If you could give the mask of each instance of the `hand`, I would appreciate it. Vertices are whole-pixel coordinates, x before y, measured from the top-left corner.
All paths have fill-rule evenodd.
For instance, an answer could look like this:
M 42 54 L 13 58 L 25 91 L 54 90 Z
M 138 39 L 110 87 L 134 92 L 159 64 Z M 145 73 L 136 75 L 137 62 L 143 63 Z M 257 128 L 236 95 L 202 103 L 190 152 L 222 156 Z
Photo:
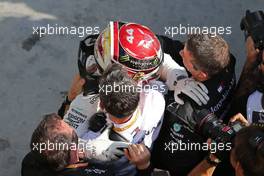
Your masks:
M 233 122 L 237 121 L 241 122 L 244 126 L 249 126 L 249 123 L 241 113 L 239 113 L 237 114 L 231 118 L 229 122 Z
M 220 161 L 214 154 L 216 153 L 216 149 L 210 148 L 212 147 L 212 143 L 216 143 L 210 138 L 208 138 L 206 144 L 207 142 L 208 147 L 209 145 L 210 154 L 209 152 L 209 157 L 211 161 L 216 161 L 220 162 Z
M 88 140 L 79 139 L 79 143 L 81 147 L 84 147 L 82 149 L 85 154 L 85 158 L 94 159 L 96 159 L 102 161 L 109 161 L 116 160 L 120 158 L 120 156 L 124 155 L 124 148 L 127 148 L 130 143 L 118 141 L 113 141 L 109 139 L 109 133 L 111 129 L 112 126 L 108 126 L 101 135 L 97 138 L 93 140 Z
M 142 170 L 148 168 L 150 164 L 150 153 L 147 147 L 143 144 L 131 144 L 133 145 L 129 145 L 127 149 L 125 149 L 125 153 L 124 153 L 127 158 L 132 164 L 136 165 L 136 167 L 140 170 Z
M 78 74 L 77 73 L 74 77 L 73 81 L 72 82 L 70 90 L 68 92 L 68 99 L 71 101 L 78 95 L 81 93 L 83 85 L 85 84 L 85 79 L 81 78 L 82 77 Z
M 246 46 L 247 60 L 251 62 L 255 62 L 256 58 L 257 60 L 257 54 L 258 56 L 259 50 L 257 49 L 255 49 L 254 42 L 251 36 L 249 36 L 246 41 Z
M 196 81 L 192 78 L 184 78 L 177 81 L 175 86 L 174 89 L 174 95 L 175 101 L 179 104 L 184 104 L 184 101 L 177 96 L 182 93 L 184 93 L 185 94 L 192 99 L 199 105 L 201 106 L 202 104 L 206 105 L 209 100 L 208 91 L 205 85 L 202 83 Z

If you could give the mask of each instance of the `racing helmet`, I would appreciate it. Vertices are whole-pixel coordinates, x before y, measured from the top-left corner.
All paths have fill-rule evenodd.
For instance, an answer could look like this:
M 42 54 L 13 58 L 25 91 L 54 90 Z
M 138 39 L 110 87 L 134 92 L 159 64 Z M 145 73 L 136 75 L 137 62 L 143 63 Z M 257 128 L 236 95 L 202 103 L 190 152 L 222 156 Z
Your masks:
M 154 33 L 148 28 L 142 25 L 134 23 L 127 23 L 116 21 L 113 22 L 110 22 L 109 26 L 102 32 L 96 40 L 94 47 L 94 53 L 95 59 L 101 71 L 106 69 L 112 62 L 117 63 L 122 65 L 127 70 L 129 75 L 136 81 L 147 81 L 159 78 L 157 73 L 163 61 L 163 54 L 160 42 Z

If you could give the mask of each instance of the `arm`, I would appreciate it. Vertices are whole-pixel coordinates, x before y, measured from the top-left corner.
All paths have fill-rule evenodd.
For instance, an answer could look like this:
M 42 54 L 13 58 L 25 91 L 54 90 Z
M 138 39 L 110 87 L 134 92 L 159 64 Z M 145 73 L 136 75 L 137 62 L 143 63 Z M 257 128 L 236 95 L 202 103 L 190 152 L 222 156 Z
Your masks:
M 188 78 L 188 75 L 184 67 L 179 66 L 171 57 L 170 55 L 166 54 L 164 54 L 164 61 L 161 67 L 160 72 L 160 76 L 162 80 L 166 82 L 166 86 L 167 85 L 169 90 L 173 91 L 174 89 L 174 95 L 175 101 L 179 104 L 184 104 L 184 101 L 177 96 L 182 93 L 186 95 L 192 99 L 199 105 L 206 104 L 209 100 L 208 91 L 206 87 L 203 83 L 197 81 L 192 78 Z
M 64 114 L 63 120 L 67 123 L 74 129 L 78 136 L 78 137 L 89 136 L 90 132 L 89 127 L 90 120 L 93 115 L 99 110 L 98 108 L 99 98 L 98 94 L 83 96 L 83 94 L 80 94 L 74 99 L 70 105 L 68 110 L 65 115 Z
M 164 54 L 164 60 L 162 66 L 161 64 L 160 72 L 159 72 L 161 80 L 166 81 L 171 81 L 168 79 L 172 77 L 171 73 L 172 74 L 175 74 L 175 77 L 177 77 L 177 75 L 182 75 L 186 77 L 188 77 L 187 71 L 186 71 L 184 67 L 181 66 L 174 61 L 171 56 L 165 53 Z
M 142 117 L 144 117 L 143 127 L 142 130 L 145 130 L 144 144 L 149 148 L 153 147 L 152 146 L 153 141 L 155 141 L 158 136 L 160 129 L 162 125 L 162 122 L 165 109 L 165 100 L 162 94 L 159 92 L 155 90 L 151 90 L 147 95 L 144 102 L 143 103 L 144 109 L 142 112 Z
M 202 160 L 193 170 L 192 168 L 192 171 L 187 175 L 190 176 L 212 176 L 214 171 L 216 167 L 216 165 L 212 164 L 207 161 L 207 159 Z M 210 158 L 212 158 L 212 161 L 214 157 L 211 153 L 209 157 Z
M 244 116 L 240 113 L 239 113 L 235 115 L 230 119 L 229 123 L 236 122 L 234 121 L 239 121 L 242 125 L 247 126 L 249 126 L 249 123 Z
M 153 169 L 150 162 L 150 152 L 148 148 L 143 144 L 131 144 L 133 145 L 129 145 L 127 149 L 124 150 L 124 153 L 127 159 L 133 164 L 137 167 L 138 173 L 137 175 L 140 176 L 151 176 L 152 171 Z
M 125 154 L 124 153 L 123 149 L 128 147 L 128 145 L 132 143 L 130 143 L 119 141 L 112 141 L 109 137 L 110 132 L 112 127 L 112 125 L 108 125 L 106 129 L 95 139 L 91 140 L 86 140 L 79 138 L 78 141 L 78 145 L 80 152 L 83 156 L 83 158 L 90 159 L 95 159 L 101 161 L 111 161 L 116 160 L 123 156 Z
M 213 161 L 217 159 L 213 154 L 210 154 L 207 158 L 202 161 L 193 169 L 192 170 L 188 175 L 189 176 L 198 176 L 196 175 L 203 176 L 211 176 L 213 173 L 217 165 L 218 164 L 213 164 L 209 161 Z M 249 124 L 247 120 L 239 113 L 240 114 L 237 114 L 230 119 L 230 122 L 233 122 L 238 121 L 245 126 L 249 126 Z M 210 143 L 209 141 L 208 143 Z
M 260 50 L 256 50 L 254 46 L 254 42 L 252 38 L 250 37 L 248 37 L 246 41 L 246 53 L 247 57 L 244 65 L 243 68 L 242 72 L 239 79 L 237 87 L 236 96 L 239 96 L 249 92 L 245 92 L 245 89 L 249 89 L 247 88 L 251 86 L 251 78 L 249 78 L 253 71 L 256 66 L 256 61 L 259 51 Z
M 74 100 L 77 95 L 81 93 L 83 85 L 85 84 L 85 79 L 81 78 L 79 74 L 78 74 L 76 75 L 75 75 L 71 85 L 70 90 L 69 90 L 66 98 L 62 104 L 58 111 L 58 115 L 63 118 L 63 117 L 69 108 L 70 103 Z

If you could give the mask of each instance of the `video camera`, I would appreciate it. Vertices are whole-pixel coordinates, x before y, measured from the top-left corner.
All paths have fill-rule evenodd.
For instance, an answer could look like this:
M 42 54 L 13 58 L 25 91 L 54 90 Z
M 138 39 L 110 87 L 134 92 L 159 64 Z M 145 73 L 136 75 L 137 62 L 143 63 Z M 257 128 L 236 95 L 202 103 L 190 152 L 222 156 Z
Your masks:
M 216 144 L 223 143 L 223 144 L 230 143 L 232 144 L 235 136 L 238 131 L 244 127 L 239 122 L 235 122 L 229 125 L 224 124 L 222 121 L 217 118 L 214 114 L 209 111 L 205 109 L 199 110 L 200 109 L 195 109 L 190 102 L 186 101 L 184 105 L 180 105 L 175 102 L 167 106 L 167 111 L 168 111 L 173 114 L 176 118 L 178 118 L 188 127 L 190 131 L 198 133 L 206 139 L 211 138 Z M 229 153 L 227 151 L 223 151 L 217 150 L 215 154 L 220 160 L 224 160 L 228 158 L 229 157 Z

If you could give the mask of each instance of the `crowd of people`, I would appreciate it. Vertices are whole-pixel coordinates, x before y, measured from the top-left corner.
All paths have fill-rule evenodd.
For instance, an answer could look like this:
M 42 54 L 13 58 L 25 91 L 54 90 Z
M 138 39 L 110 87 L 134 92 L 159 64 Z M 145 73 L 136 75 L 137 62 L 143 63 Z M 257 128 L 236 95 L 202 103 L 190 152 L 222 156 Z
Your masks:
M 134 23 L 125 23 L 116 21 L 111 23 L 98 35 L 88 36 L 80 42 L 78 57 L 78 65 L 79 73 L 75 75 L 67 95 L 57 113 L 45 115 L 43 119 L 33 133 L 30 144 L 31 150 L 25 157 L 22 163 L 22 176 L 44 175 L 55 176 L 68 176 L 72 175 L 89 176 L 97 175 L 108 176 L 145 176 L 152 175 L 157 169 L 166 171 L 173 176 L 219 175 L 254 176 L 264 176 L 264 57 L 263 50 L 256 49 L 252 37 L 248 36 L 246 42 L 247 59 L 237 84 L 235 72 L 236 59 L 234 55 L 230 53 L 230 47 L 223 37 L 209 34 L 193 34 L 188 36 L 185 42 L 174 40 L 164 36 L 154 34 L 148 27 Z M 213 146 L 217 146 L 216 152 Z

